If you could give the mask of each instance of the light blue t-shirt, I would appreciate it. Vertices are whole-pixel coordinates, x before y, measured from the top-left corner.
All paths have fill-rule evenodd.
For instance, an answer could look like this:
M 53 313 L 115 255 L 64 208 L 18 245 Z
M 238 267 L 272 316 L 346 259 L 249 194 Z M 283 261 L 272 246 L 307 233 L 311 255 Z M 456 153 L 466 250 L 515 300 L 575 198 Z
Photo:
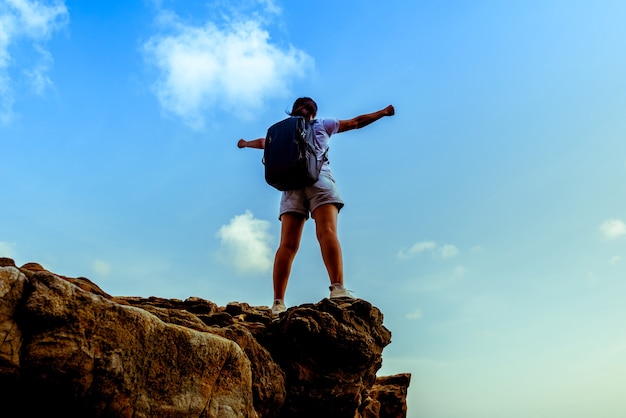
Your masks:
M 337 119 L 316 119 L 314 122 L 314 129 L 317 143 L 316 152 L 318 161 L 321 161 L 329 148 L 330 137 L 334 134 L 338 132 L 339 122 Z M 322 166 L 322 170 L 329 170 L 329 164 L 328 159 L 325 159 Z

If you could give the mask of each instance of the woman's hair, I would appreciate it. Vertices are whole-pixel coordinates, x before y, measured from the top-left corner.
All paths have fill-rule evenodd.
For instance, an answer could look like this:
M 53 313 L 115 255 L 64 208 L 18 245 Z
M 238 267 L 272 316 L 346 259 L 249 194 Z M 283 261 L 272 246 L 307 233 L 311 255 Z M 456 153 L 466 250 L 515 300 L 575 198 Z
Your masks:
M 302 116 L 306 118 L 313 118 L 317 113 L 317 106 L 316 102 L 312 99 L 308 97 L 300 97 L 295 101 L 293 105 L 292 110 L 289 114 L 291 116 Z

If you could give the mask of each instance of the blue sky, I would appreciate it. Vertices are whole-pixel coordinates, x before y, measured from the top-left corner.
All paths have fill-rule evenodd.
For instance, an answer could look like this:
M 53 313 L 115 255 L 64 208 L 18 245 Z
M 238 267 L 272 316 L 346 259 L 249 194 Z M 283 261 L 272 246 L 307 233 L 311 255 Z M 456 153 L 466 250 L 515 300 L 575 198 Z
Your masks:
M 0 0 L 0 176 L 4 198 L 0 214 L 0 255 L 14 258 L 19 265 L 33 261 L 60 275 L 88 277 L 110 294 L 182 298 L 200 296 L 222 305 L 235 300 L 261 306 L 271 304 L 271 265 L 280 230 L 277 214 L 279 193 L 264 183 L 260 152 L 235 148 L 237 139 L 263 136 L 268 126 L 281 118 L 297 96 L 315 97 L 321 116 L 345 119 L 393 104 L 397 113 L 361 130 L 340 134 L 331 141 L 330 162 L 347 205 L 340 214 L 339 233 L 344 252 L 347 287 L 382 310 L 394 341 L 385 350 L 381 375 L 412 372 L 409 400 L 410 418 L 590 418 L 621 418 L 626 408 L 626 308 L 623 302 L 626 286 L 626 3 L 619 1 L 356 1 L 299 3 L 282 1 L 126 1 Z M 309 221 L 285 297 L 288 307 L 327 297 L 327 278 Z

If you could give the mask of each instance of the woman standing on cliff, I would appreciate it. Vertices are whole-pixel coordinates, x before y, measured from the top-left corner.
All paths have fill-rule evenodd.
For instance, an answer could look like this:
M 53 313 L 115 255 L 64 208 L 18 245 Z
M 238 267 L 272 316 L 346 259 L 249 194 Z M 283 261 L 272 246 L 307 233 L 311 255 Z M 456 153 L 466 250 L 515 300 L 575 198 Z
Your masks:
M 385 116 L 392 116 L 395 112 L 394 107 L 390 105 L 376 112 L 365 114 L 347 120 L 329 119 L 315 119 L 317 112 L 317 105 L 313 99 L 304 96 L 294 102 L 290 116 L 301 116 L 309 121 L 313 120 L 317 145 L 316 149 L 318 160 L 324 159 L 319 178 L 315 183 L 302 189 L 282 191 L 279 216 L 281 223 L 281 232 L 280 243 L 275 256 L 273 274 L 274 300 L 271 311 L 275 315 L 285 311 L 284 297 L 293 261 L 299 247 L 304 225 L 310 214 L 315 221 L 316 229 L 316 236 L 320 246 L 323 260 L 330 279 L 330 298 L 352 297 L 343 285 L 343 262 L 341 248 L 337 234 L 338 213 L 344 205 L 329 166 L 328 160 L 323 158 L 328 149 L 329 140 L 333 134 L 361 128 L 374 122 Z M 238 148 L 247 147 L 261 149 L 265 147 L 265 137 L 249 141 L 242 139 L 238 140 Z

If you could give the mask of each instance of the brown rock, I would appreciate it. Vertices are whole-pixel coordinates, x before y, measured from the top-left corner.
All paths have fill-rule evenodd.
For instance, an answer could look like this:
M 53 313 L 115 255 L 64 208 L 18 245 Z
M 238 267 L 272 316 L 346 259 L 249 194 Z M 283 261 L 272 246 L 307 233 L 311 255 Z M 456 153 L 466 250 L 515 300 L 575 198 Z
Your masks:
M 45 411 L 45 415 L 80 416 L 239 417 L 254 417 L 249 360 L 237 344 L 215 335 L 165 323 L 144 310 L 118 304 L 83 290 L 48 272 L 38 272 L 30 279 L 15 268 L 4 267 L 0 269 L 0 288 L 10 290 L 10 303 L 3 302 L 2 330 L 14 330 L 10 344 L 3 338 L 0 363 L 7 372 L 2 375 L 3 390 L 10 393 L 7 383 L 14 384 L 12 397 L 3 402 L 7 410 L 19 410 L 19 416 L 38 416 Z M 20 401 L 19 405 L 10 405 L 10 401 Z
M 287 376 L 288 397 L 280 417 L 321 417 L 325 416 L 353 418 L 360 405 L 365 401 L 368 391 L 374 383 L 377 371 L 382 365 L 382 349 L 391 342 L 391 333 L 382 325 L 383 317 L 379 310 L 364 300 L 340 301 L 325 299 L 316 304 L 306 305 L 289 309 L 281 318 L 277 330 L 278 343 L 274 348 L 274 353 Z
M 408 374 L 377 379 L 376 374 L 381 365 L 383 348 L 390 343 L 391 333 L 383 325 L 383 314 L 365 300 L 327 300 L 291 308 L 279 318 L 272 317 L 269 308 L 233 302 L 222 308 L 202 298 L 175 299 L 110 296 L 87 278 L 71 278 L 55 275 L 34 262 L 17 269 L 12 259 L 0 258 L 0 396 L 4 411 L 18 410 L 14 416 L 117 417 L 236 417 L 289 418 L 293 417 L 366 418 L 405 417 L 407 389 L 410 381 Z
M 253 384 L 252 388 L 254 401 L 255 409 L 259 417 L 268 418 L 273 418 L 278 416 L 286 397 L 285 378 L 285 374 L 275 362 L 269 352 L 262 346 L 257 341 L 247 327 L 240 324 L 235 324 L 222 328 L 212 328 L 212 332 L 236 342 L 244 351 L 250 360 Z
M 376 382 L 370 391 L 370 394 L 373 399 L 379 402 L 382 407 L 379 412 L 379 418 L 405 418 L 407 415 L 407 405 L 406 401 L 411 375 L 407 373 L 377 378 Z
M 0 267 L 15 267 L 15 263 L 12 259 L 4 257 L 0 257 Z

